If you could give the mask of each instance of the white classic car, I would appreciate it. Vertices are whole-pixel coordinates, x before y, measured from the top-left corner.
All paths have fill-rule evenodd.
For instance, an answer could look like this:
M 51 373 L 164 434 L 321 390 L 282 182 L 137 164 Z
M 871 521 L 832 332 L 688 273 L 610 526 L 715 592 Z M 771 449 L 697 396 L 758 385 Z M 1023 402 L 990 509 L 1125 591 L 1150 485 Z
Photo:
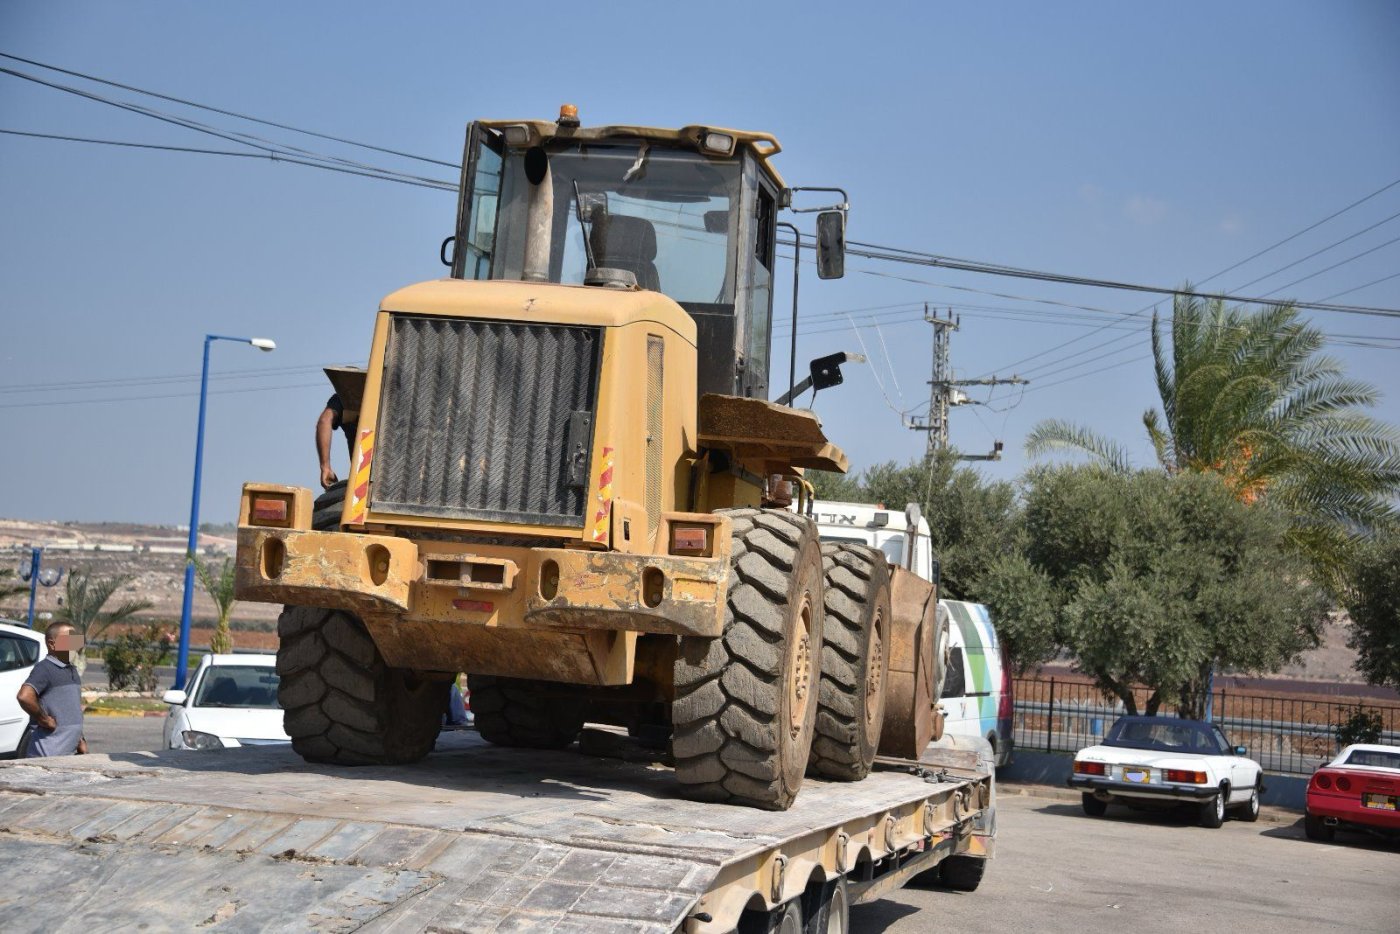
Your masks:
M 1095 817 L 1104 814 L 1109 803 L 1120 803 L 1141 809 L 1175 807 L 1190 803 L 1198 807 L 1201 826 L 1216 828 L 1222 824 L 1229 810 L 1245 821 L 1257 821 L 1261 794 L 1264 790 L 1261 765 L 1247 757 L 1244 746 L 1232 746 L 1218 726 L 1206 722 L 1168 717 L 1125 716 L 1114 722 L 1101 744 L 1078 751 L 1068 785 L 1081 790 L 1084 813 Z

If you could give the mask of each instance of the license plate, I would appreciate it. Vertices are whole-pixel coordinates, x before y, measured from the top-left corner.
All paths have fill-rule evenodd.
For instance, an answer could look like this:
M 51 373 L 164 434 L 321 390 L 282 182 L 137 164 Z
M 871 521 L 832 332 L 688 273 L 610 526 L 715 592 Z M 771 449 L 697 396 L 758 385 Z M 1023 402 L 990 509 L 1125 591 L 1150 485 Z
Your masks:
M 1397 808 L 1397 798 L 1392 796 L 1368 793 L 1363 796 L 1363 806 L 1368 808 L 1395 811 Z
M 1123 781 L 1137 783 L 1148 783 L 1151 779 L 1151 775 L 1150 770 L 1144 767 L 1124 767 L 1123 774 Z

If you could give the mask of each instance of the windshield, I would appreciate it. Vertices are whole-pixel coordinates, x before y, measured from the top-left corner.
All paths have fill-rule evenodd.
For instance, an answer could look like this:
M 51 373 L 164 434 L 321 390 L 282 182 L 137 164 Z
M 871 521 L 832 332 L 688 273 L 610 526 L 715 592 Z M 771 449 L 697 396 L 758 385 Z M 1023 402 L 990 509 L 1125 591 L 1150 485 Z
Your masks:
M 1107 746 L 1188 754 L 1213 755 L 1221 754 L 1222 750 L 1207 729 L 1195 721 L 1185 721 L 1172 718 L 1122 718 L 1113 725 L 1102 744 Z
M 273 709 L 278 708 L 278 692 L 279 678 L 275 668 L 268 666 L 238 665 L 216 665 L 206 670 L 192 703 L 196 707 L 219 707 Z
M 1400 748 L 1394 751 L 1357 749 L 1352 751 L 1342 765 L 1400 769 Z
M 530 180 L 541 172 L 540 150 L 509 149 L 505 153 L 499 205 L 494 208 L 498 218 L 492 278 L 526 279 L 543 277 L 552 282 L 578 284 L 584 280 L 590 246 L 597 266 L 632 272 L 641 287 L 662 292 L 678 302 L 694 304 L 733 304 L 735 291 L 736 235 L 741 169 L 739 162 L 713 160 L 694 152 L 641 143 L 551 145 L 542 193 Z M 526 241 L 536 231 L 547 233 L 546 251 Z

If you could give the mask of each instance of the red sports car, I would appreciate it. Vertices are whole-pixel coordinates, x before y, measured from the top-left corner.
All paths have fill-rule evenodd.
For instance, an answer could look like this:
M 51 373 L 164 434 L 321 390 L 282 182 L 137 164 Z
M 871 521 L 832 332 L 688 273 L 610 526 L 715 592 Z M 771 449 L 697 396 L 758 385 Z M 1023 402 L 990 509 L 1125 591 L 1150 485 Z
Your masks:
M 1313 774 L 1306 793 L 1305 832 L 1310 839 L 1331 840 L 1338 827 L 1400 834 L 1400 746 L 1357 744 L 1345 747 L 1335 759 Z

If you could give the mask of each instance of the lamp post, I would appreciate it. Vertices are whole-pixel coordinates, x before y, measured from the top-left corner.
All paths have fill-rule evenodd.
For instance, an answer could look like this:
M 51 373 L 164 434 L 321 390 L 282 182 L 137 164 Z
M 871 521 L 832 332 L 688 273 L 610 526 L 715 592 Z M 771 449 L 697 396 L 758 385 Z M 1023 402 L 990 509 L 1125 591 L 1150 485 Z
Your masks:
M 31 559 L 30 564 L 27 568 L 21 565 L 17 572 L 20 579 L 30 583 L 30 591 L 27 624 L 30 629 L 34 627 L 36 595 L 38 585 L 49 587 L 57 585 L 65 572 L 63 568 L 50 569 L 46 571 L 41 570 L 43 548 L 34 546 L 31 551 Z
M 184 689 L 188 672 L 188 659 L 198 533 L 202 469 L 202 462 L 208 383 L 210 346 L 213 341 L 221 340 L 248 344 L 265 352 L 275 351 L 275 342 L 265 338 L 248 338 L 206 334 L 204 345 L 192 498 L 182 611 L 174 689 Z

